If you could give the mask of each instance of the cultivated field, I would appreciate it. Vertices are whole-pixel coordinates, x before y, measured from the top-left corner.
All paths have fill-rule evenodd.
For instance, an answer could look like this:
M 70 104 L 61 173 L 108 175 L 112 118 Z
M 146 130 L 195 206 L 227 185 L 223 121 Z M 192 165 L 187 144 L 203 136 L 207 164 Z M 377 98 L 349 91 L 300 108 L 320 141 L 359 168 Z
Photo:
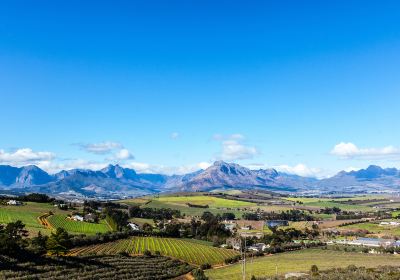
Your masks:
M 398 226 L 382 225 L 379 224 L 381 221 L 373 223 L 373 222 L 360 223 L 358 224 L 349 225 L 341 227 L 342 229 L 361 230 L 367 230 L 372 234 L 381 237 L 387 236 L 388 237 L 400 237 L 400 227 Z
M 51 257 L 38 257 L 37 259 L 29 261 L 21 261 L 8 258 L 7 263 L 3 262 L 4 266 L 0 273 L 0 279 L 47 279 L 51 280 L 72 279 L 105 279 L 126 279 L 151 280 L 172 279 L 178 276 L 188 273 L 192 267 L 177 260 L 172 260 L 168 258 L 159 256 L 145 257 L 134 257 L 118 256 L 113 256 L 68 257 L 59 258 Z M 0 256 L 3 261 L 5 260 Z
M 237 252 L 231 250 L 218 248 L 202 244 L 181 239 L 149 237 L 132 237 L 134 238 L 121 240 L 114 242 L 78 248 L 71 250 L 69 255 L 83 255 L 98 254 L 111 255 L 123 252 L 133 255 L 143 254 L 143 252 L 147 250 L 153 253 L 158 251 L 162 255 L 171 257 L 185 261 L 192 264 L 199 265 L 206 263 L 213 265 L 221 264 L 228 258 L 237 255 Z
M 260 276 L 270 276 L 275 275 L 277 268 L 278 274 L 284 274 L 290 272 L 308 272 L 311 266 L 315 264 L 321 270 L 337 267 L 344 267 L 351 265 L 370 267 L 374 267 L 382 265 L 386 265 L 399 266 L 400 262 L 400 257 L 393 255 L 374 255 L 359 253 L 341 252 L 329 250 L 315 249 L 308 249 L 299 251 L 283 253 L 259 258 L 248 259 L 246 270 L 246 279 L 250 279 L 251 275 Z M 229 266 L 205 271 L 207 275 L 211 280 L 242 279 L 241 268 L 241 264 L 237 264 Z
M 237 218 L 240 218 L 244 212 L 239 210 L 233 209 L 232 208 L 228 210 L 223 209 L 211 208 L 213 207 L 207 208 L 202 208 L 190 207 L 186 205 L 182 204 L 172 203 L 163 202 L 156 200 L 154 200 L 141 207 L 156 208 L 168 208 L 178 210 L 183 214 L 187 215 L 188 216 L 200 216 L 206 211 L 208 211 L 214 214 L 219 214 L 228 213 L 226 212 L 234 213 Z
M 50 233 L 51 230 L 41 224 L 38 218 L 42 215 L 51 211 L 57 213 L 68 213 L 65 211 L 60 210 L 52 205 L 44 203 L 27 202 L 23 205 L 19 206 L 0 206 L 0 223 L 7 223 L 14 222 L 20 220 L 26 225 L 26 229 L 28 230 L 30 234 L 35 235 L 39 231 L 46 234 Z
M 210 196 L 163 196 L 154 199 L 163 202 L 184 205 L 188 203 L 205 206 L 207 205 L 213 208 L 229 208 L 248 207 L 257 205 L 251 202 L 240 201 L 214 197 Z
M 48 217 L 47 219 L 50 224 L 54 229 L 59 227 L 63 228 L 67 231 L 72 234 L 89 234 L 104 233 L 112 230 L 105 221 L 106 220 L 101 220 L 98 224 L 85 222 L 75 221 L 68 219 L 66 215 L 58 214 Z

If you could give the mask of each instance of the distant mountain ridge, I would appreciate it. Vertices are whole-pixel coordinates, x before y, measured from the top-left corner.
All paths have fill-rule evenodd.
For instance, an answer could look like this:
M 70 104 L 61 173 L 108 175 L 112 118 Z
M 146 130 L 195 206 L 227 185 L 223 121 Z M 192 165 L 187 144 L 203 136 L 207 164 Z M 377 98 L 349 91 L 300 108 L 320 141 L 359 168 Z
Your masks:
M 0 165 L 0 190 L 13 190 L 23 192 L 39 192 L 51 194 L 73 194 L 79 196 L 107 197 L 112 196 L 120 197 L 125 196 L 134 196 L 162 192 L 189 191 L 209 191 L 221 189 L 264 189 L 273 191 L 309 194 L 318 193 L 375 192 L 393 192 L 400 191 L 400 170 L 393 168 L 384 169 L 378 166 L 372 165 L 365 169 L 347 172 L 342 171 L 332 177 L 321 180 L 279 172 L 274 169 L 267 169 L 251 170 L 238 164 L 218 161 L 206 169 L 182 175 L 146 174 L 141 174 L 132 169 L 122 167 L 118 165 L 110 165 L 98 171 L 83 169 L 64 170 L 52 175 L 35 166 L 15 167 L 7 165 Z

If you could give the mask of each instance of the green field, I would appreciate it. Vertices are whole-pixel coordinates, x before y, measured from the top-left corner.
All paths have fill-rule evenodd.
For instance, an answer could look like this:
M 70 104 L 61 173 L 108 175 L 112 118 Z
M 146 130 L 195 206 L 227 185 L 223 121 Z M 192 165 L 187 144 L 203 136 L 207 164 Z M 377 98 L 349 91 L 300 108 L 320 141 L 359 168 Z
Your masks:
M 19 220 L 23 222 L 26 226 L 26 228 L 31 234 L 35 234 L 39 231 L 46 234 L 50 234 L 50 230 L 44 226 L 38 221 L 38 217 L 50 211 L 57 213 L 67 213 L 67 212 L 60 210 L 52 205 L 45 203 L 40 203 L 28 202 L 23 205 L 19 206 L 0 206 L 0 222 L 5 224 Z
M 104 233 L 112 230 L 105 221 L 106 220 L 101 220 L 98 224 L 94 223 L 82 222 L 78 221 L 68 220 L 66 215 L 58 214 L 60 215 L 53 215 L 48 218 L 49 222 L 54 229 L 59 227 L 63 228 L 72 234 L 89 234 Z
M 283 253 L 259 258 L 248 259 L 246 270 L 246 279 L 250 279 L 253 274 L 258 277 L 275 275 L 277 269 L 279 274 L 283 274 L 291 272 L 308 272 L 311 266 L 315 264 L 321 270 L 337 267 L 344 267 L 351 265 L 370 267 L 375 267 L 381 265 L 385 265 L 400 266 L 400 257 L 395 255 L 375 255 L 359 253 L 341 252 L 329 250 L 315 249 L 308 249 L 299 251 Z M 229 266 L 215 269 L 207 270 L 206 275 L 212 280 L 228 280 L 242 279 L 241 268 L 241 263 Z
M 400 227 L 393 226 L 387 225 L 379 225 L 379 223 L 365 222 L 367 223 L 362 223 L 344 226 L 340 228 L 346 229 L 350 229 L 357 230 L 359 229 L 363 230 L 367 230 L 371 233 L 376 235 L 383 236 L 400 237 Z
M 153 199 L 158 201 L 163 202 L 182 205 L 186 205 L 188 203 L 199 205 L 203 205 L 203 206 L 207 205 L 212 208 L 231 208 L 248 207 L 257 205 L 251 202 L 240 201 L 214 197 L 210 196 L 161 196 L 161 197 Z
M 349 200 L 349 198 L 332 199 L 328 198 L 287 198 L 287 200 L 294 202 L 299 201 L 303 203 L 302 206 L 314 207 L 319 208 L 330 208 L 337 207 L 345 211 L 361 211 L 366 212 L 371 211 L 375 211 L 375 209 L 371 206 L 364 204 L 357 204 L 353 205 L 349 204 L 345 204 L 344 202 Z M 366 197 L 358 197 L 353 199 L 361 200 L 365 200 L 368 198 Z
M 237 252 L 231 250 L 218 248 L 191 241 L 181 239 L 169 238 L 145 237 L 134 237 L 130 239 L 126 239 L 108 243 L 78 248 L 71 250 L 69 255 L 81 255 L 100 254 L 111 255 L 123 252 L 134 255 L 141 254 L 146 250 L 148 250 L 154 253 L 158 250 L 163 256 L 168 256 L 185 261 L 192 264 L 199 265 L 206 263 L 213 265 L 223 263 L 225 259 L 237 255 Z
M 203 208 L 189 207 L 183 204 L 177 204 L 162 202 L 155 200 L 154 200 L 144 206 L 144 207 L 153 208 L 168 208 L 178 210 L 183 214 L 187 215 L 188 216 L 200 216 L 206 211 L 208 211 L 214 214 L 219 214 L 228 213 L 226 212 L 234 213 L 237 218 L 240 218 L 244 212 L 239 210 L 228 210 L 212 208 Z
M 153 219 L 139 218 L 132 218 L 130 219 L 129 220 L 129 221 L 135 223 L 141 227 L 142 226 L 146 223 L 151 225 L 154 226 L 155 226 L 154 220 Z

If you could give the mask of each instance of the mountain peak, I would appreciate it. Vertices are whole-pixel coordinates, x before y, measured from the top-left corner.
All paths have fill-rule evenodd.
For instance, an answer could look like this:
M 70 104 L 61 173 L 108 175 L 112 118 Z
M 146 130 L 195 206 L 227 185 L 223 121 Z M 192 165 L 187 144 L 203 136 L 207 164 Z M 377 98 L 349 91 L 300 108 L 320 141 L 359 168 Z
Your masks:
M 122 179 L 120 178 L 127 179 L 135 179 L 137 176 L 136 172 L 132 169 L 124 168 L 117 164 L 115 165 L 109 164 L 109 165 L 101 170 L 101 172 L 105 174 L 109 177 L 111 178 L 115 178 Z

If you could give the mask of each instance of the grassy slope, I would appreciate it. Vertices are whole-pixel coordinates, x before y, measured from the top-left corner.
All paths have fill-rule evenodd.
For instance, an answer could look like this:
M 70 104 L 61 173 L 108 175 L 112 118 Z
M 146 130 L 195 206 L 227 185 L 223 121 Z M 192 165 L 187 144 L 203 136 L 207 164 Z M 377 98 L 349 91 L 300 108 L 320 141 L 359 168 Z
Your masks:
M 254 260 L 248 260 L 246 269 L 247 275 L 246 279 L 250 279 L 251 275 L 259 276 L 270 275 L 274 275 L 277 267 L 278 269 L 278 274 L 282 274 L 290 272 L 307 272 L 313 264 L 317 265 L 320 270 L 337 267 L 344 267 L 351 265 L 370 267 L 375 267 L 381 265 L 389 265 L 398 266 L 400 263 L 400 257 L 392 255 L 369 255 L 361 253 L 340 252 L 328 250 L 314 249 L 309 249 L 300 251 L 283 253 L 254 259 Z M 237 264 L 230 266 L 206 271 L 206 275 L 210 277 L 210 280 L 227 279 L 233 280 L 237 279 L 241 279 L 241 264 Z
M 45 203 L 39 203 L 29 202 L 21 206 L 0 206 L 0 223 L 7 223 L 14 222 L 20 219 L 26 226 L 26 228 L 31 234 L 35 234 L 39 231 L 46 234 L 50 234 L 50 230 L 40 224 L 38 220 L 38 217 L 43 214 L 47 213 L 51 211 L 55 213 L 67 213 L 67 212 L 60 210 L 52 205 Z
M 112 230 L 103 219 L 98 224 L 94 223 L 82 222 L 70 220 L 66 218 L 66 215 L 59 214 L 57 215 L 53 215 L 48 218 L 49 223 L 55 228 L 59 227 L 63 228 L 72 234 L 90 234 L 103 233 Z

